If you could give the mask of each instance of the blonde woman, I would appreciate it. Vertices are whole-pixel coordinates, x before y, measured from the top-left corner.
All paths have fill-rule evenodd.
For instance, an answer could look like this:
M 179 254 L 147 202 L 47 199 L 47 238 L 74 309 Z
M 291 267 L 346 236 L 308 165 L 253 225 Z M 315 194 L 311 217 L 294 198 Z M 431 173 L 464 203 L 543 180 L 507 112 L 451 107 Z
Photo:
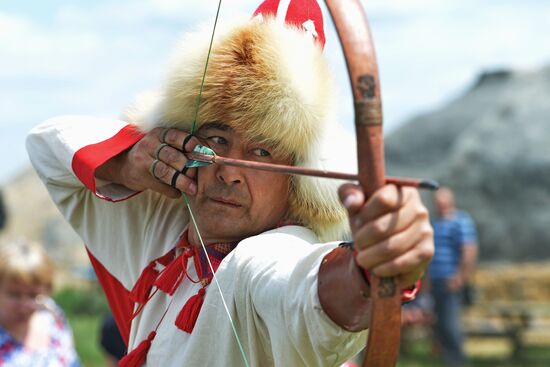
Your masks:
M 39 244 L 20 241 L 13 241 L 0 245 L 0 366 L 16 367 L 21 366 L 80 366 L 74 346 L 72 333 L 61 311 L 49 296 L 52 289 L 53 274 L 54 270 L 52 262 Z

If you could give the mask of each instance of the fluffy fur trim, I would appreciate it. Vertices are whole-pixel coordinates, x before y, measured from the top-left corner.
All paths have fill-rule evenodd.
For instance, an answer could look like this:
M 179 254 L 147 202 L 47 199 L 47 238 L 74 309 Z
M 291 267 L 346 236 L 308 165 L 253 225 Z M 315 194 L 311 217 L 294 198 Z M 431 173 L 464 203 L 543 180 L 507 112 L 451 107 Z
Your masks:
M 341 168 L 330 163 L 327 147 L 344 147 L 331 142 L 334 131 L 328 123 L 332 124 L 333 85 L 329 70 L 320 50 L 303 31 L 284 25 L 278 24 L 273 20 L 248 20 L 237 25 L 232 25 L 217 33 L 211 53 L 198 116 L 196 122 L 196 129 L 206 122 L 220 121 L 243 133 L 250 139 L 263 141 L 272 146 L 281 155 L 293 158 L 296 165 L 334 170 Z M 207 54 L 210 33 L 206 31 L 188 35 L 184 38 L 165 85 L 160 92 L 140 97 L 136 106 L 128 111 L 127 117 L 145 131 L 157 126 L 172 127 L 190 131 L 195 118 L 196 106 Z M 341 239 L 348 231 L 346 214 L 337 197 L 337 187 L 339 183 L 333 180 L 304 177 L 294 177 L 290 203 L 291 216 L 312 229 L 322 241 Z

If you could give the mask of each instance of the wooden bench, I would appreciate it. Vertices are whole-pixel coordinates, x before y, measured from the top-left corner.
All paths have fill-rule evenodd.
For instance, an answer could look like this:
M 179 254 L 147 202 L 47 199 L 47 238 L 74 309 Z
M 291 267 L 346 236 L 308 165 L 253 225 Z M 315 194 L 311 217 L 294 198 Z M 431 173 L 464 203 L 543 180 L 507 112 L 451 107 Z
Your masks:
M 491 302 L 493 303 L 479 304 L 470 309 L 465 313 L 464 320 L 464 326 L 465 336 L 468 341 L 479 339 L 484 339 L 503 340 L 508 342 L 510 346 L 510 357 L 518 357 L 523 348 L 536 342 L 540 345 L 542 341 L 544 346 L 550 346 L 550 329 L 540 325 L 550 322 L 550 305 L 546 304 L 538 304 L 522 302 Z

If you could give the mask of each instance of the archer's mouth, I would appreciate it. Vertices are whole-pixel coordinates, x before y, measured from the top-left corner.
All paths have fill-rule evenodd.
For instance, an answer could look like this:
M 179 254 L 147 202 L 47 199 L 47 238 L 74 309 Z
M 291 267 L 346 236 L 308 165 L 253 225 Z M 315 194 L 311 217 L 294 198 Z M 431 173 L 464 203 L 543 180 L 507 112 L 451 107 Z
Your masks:
M 213 197 L 211 197 L 210 200 L 216 204 L 232 208 L 239 208 L 243 206 L 237 202 L 233 201 L 229 199 Z

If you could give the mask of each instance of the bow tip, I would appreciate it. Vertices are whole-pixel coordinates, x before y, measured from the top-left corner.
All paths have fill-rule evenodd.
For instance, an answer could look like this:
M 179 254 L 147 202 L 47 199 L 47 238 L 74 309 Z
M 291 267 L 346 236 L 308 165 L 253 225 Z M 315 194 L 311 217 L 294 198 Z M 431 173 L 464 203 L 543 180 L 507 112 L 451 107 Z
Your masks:
M 419 184 L 419 188 L 424 189 L 429 189 L 427 190 L 435 191 L 439 189 L 440 188 L 440 184 L 437 181 L 433 180 L 421 180 Z

